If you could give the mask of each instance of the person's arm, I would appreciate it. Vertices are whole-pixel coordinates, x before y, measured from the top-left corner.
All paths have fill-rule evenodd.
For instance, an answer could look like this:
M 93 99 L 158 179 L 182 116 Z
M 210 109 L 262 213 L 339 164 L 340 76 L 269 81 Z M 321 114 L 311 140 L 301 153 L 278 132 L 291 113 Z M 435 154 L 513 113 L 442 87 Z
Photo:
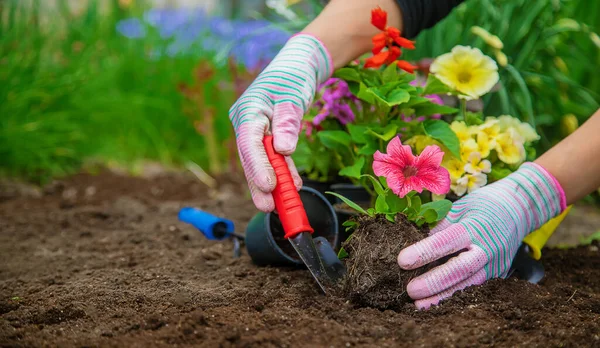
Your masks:
M 538 158 L 535 162 L 543 167 L 555 177 L 563 188 L 566 198 L 566 202 L 568 205 L 577 201 L 600 187 L 600 109 L 577 130 L 551 149 Z
M 402 250 L 397 259 L 402 269 L 414 269 L 458 252 L 458 256 L 451 258 L 445 263 L 412 280 L 407 287 L 408 293 L 419 308 L 427 308 L 450 296 L 455 292 L 469 286 L 481 284 L 488 279 L 506 276 L 517 251 L 524 237 L 566 209 L 567 205 L 573 203 L 600 186 L 600 138 L 597 134 L 600 130 L 600 109 L 583 126 L 532 163 L 525 163 L 516 171 L 505 178 L 472 192 L 454 203 L 448 215 L 432 231 L 430 236 Z
M 459 4 L 465 0 L 356 0 L 352 1 L 344 0 L 331 0 L 324 9 L 302 32 L 314 35 L 319 38 L 328 49 L 333 60 L 336 69 L 344 66 L 351 61 L 370 51 L 372 47 L 371 38 L 380 31 L 370 23 L 370 14 L 372 9 L 378 6 L 388 13 L 388 25 L 400 29 L 403 37 L 411 39 L 415 37 L 423 30 L 431 27 L 444 18 Z

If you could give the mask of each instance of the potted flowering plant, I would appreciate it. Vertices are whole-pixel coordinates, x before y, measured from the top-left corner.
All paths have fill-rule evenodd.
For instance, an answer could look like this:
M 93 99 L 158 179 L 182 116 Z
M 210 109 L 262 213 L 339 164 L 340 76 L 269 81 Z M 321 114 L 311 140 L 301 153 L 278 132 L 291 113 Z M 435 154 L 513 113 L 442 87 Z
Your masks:
M 416 67 L 405 61 L 398 60 L 402 48 L 413 49 L 415 43 L 402 37 L 397 29 L 386 25 L 386 13 L 377 7 L 372 12 L 371 23 L 382 31 L 373 38 L 373 56 L 363 61 L 358 61 L 336 71 L 333 77 L 320 86 L 313 106 L 304 119 L 304 130 L 293 158 L 297 166 L 307 179 L 332 184 L 332 188 L 339 193 L 346 189 L 345 193 L 364 205 L 375 204 L 376 194 L 373 185 L 363 174 L 373 175 L 372 167 L 373 155 L 376 151 L 385 151 L 388 142 L 399 134 L 404 138 L 419 135 L 427 135 L 458 155 L 459 151 L 458 139 L 447 122 L 441 120 L 442 115 L 456 114 L 459 110 L 443 105 L 439 96 L 426 94 L 423 83 L 415 80 L 414 71 Z M 347 188 L 353 189 L 360 195 L 352 194 Z
M 370 181 L 375 192 L 375 206 L 365 209 L 342 195 L 330 192 L 361 214 L 346 221 L 345 225 L 354 231 L 340 250 L 339 257 L 346 258 L 346 267 L 348 271 L 341 288 L 343 295 L 356 304 L 386 309 L 399 307 L 410 300 L 404 290 L 411 279 L 427 271 L 428 267 L 410 271 L 398 270 L 396 266 L 397 255 L 403 248 L 428 236 L 430 225 L 436 223 L 445 217 L 452 205 L 450 201 L 444 199 L 423 203 L 420 194 L 428 191 L 440 195 L 450 191 L 450 174 L 441 164 L 444 154 L 437 145 L 426 146 L 420 155 L 414 155 L 410 146 L 401 144 L 400 136 L 395 136 L 387 145 L 386 154 L 377 150 L 372 157 L 372 169 L 375 175 L 363 174 L 364 178 Z
M 524 162 L 535 158 L 534 143 L 540 138 L 531 125 L 509 115 L 487 116 L 478 108 L 468 108 L 469 103 L 478 102 L 499 83 L 498 65 L 506 66 L 506 58 L 501 51 L 496 52 L 498 63 L 475 47 L 459 46 L 423 65 L 417 66 L 399 59 L 403 49 L 414 49 L 415 43 L 402 37 L 397 29 L 387 26 L 385 12 L 376 7 L 371 14 L 371 23 L 382 32 L 373 37 L 373 55 L 365 60 L 356 61 L 336 71 L 331 79 L 321 86 L 312 109 L 305 117 L 304 128 L 294 159 L 299 169 L 308 177 L 327 184 L 337 200 L 335 206 L 340 223 L 343 241 L 358 228 L 361 213 L 373 220 L 397 221 L 400 215 L 418 228 L 426 229 L 444 215 L 450 202 L 508 175 Z M 433 152 L 449 175 L 449 184 L 446 191 L 445 181 L 439 181 L 440 185 L 423 185 L 423 169 L 418 166 Z M 415 165 L 392 170 L 394 162 L 398 166 L 411 158 Z M 377 164 L 386 151 L 391 165 L 386 167 Z M 457 101 L 458 109 L 444 104 L 443 100 Z M 488 42 L 496 42 L 491 34 L 484 33 Z M 360 195 L 340 188 L 354 187 Z M 433 206 L 436 213 L 427 211 Z M 340 257 L 347 252 L 341 249 Z M 413 181 L 422 185 L 412 186 Z

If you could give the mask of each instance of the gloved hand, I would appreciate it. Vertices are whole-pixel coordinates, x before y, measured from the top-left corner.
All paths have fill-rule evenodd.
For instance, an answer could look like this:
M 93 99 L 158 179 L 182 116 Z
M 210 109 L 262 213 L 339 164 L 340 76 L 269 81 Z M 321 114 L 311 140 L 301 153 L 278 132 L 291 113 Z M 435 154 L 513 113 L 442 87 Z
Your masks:
M 430 236 L 402 250 L 398 257 L 399 266 L 404 269 L 414 269 L 459 251 L 463 251 L 443 264 L 412 280 L 407 287 L 407 292 L 418 308 L 425 309 L 452 295 L 456 291 L 461 290 L 472 285 L 478 285 L 491 278 L 506 277 L 520 244 L 526 235 L 566 209 L 566 198 L 558 181 L 542 167 L 534 163 L 525 163 L 515 172 L 503 179 L 475 191 L 454 203 L 450 213 L 431 231 Z
M 271 193 L 276 184 L 276 177 L 268 159 L 262 141 L 269 130 L 273 135 L 274 149 L 285 157 L 298 190 L 302 185 L 302 181 L 289 155 L 295 151 L 301 126 L 302 118 L 312 102 L 318 85 L 324 82 L 333 72 L 332 60 L 323 44 L 313 36 L 306 34 L 298 34 L 290 38 L 283 48 L 229 110 L 229 116 L 235 131 L 238 150 L 254 204 L 262 211 L 269 212 L 274 209 L 274 202 Z

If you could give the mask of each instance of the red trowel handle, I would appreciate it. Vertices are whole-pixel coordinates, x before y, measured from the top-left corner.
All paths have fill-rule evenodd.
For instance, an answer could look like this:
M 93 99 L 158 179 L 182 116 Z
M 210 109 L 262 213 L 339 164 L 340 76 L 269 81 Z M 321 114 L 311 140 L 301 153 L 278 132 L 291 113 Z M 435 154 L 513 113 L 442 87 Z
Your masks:
M 264 137 L 263 142 L 266 150 L 267 156 L 275 172 L 277 183 L 275 188 L 272 193 L 277 211 L 285 233 L 285 238 L 292 238 L 303 232 L 308 232 L 313 233 L 314 231 L 310 225 L 303 204 L 297 191 L 287 164 L 283 156 L 274 150 L 272 134 Z

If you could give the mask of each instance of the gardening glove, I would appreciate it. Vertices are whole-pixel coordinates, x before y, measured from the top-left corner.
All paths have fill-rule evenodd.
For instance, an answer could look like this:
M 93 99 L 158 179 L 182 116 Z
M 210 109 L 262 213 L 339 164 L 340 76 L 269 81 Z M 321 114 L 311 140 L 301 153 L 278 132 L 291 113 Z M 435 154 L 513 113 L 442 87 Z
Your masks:
M 301 120 L 311 104 L 318 86 L 330 77 L 333 67 L 332 61 L 328 52 L 322 43 L 316 37 L 306 34 L 298 34 L 290 38 L 283 48 L 229 110 L 229 116 L 235 131 L 238 150 L 254 204 L 260 211 L 269 212 L 274 209 L 274 202 L 271 194 L 276 184 L 276 177 L 268 159 L 263 143 L 264 136 L 270 131 L 273 135 L 274 149 L 285 157 L 296 187 L 300 189 L 302 181 L 290 156 L 295 150 L 301 128 Z
M 534 163 L 525 163 L 517 171 L 498 181 L 475 191 L 454 203 L 448 215 L 431 231 L 430 236 L 402 250 L 398 257 L 399 266 L 404 269 L 414 269 L 461 251 L 457 256 L 451 258 L 443 264 L 411 280 L 407 287 L 407 292 L 418 308 L 425 309 L 451 296 L 454 292 L 472 285 L 478 285 L 491 278 L 506 277 L 520 244 L 526 235 L 542 226 L 546 222 L 566 209 L 566 199 L 563 190 L 557 180 L 542 167 Z

